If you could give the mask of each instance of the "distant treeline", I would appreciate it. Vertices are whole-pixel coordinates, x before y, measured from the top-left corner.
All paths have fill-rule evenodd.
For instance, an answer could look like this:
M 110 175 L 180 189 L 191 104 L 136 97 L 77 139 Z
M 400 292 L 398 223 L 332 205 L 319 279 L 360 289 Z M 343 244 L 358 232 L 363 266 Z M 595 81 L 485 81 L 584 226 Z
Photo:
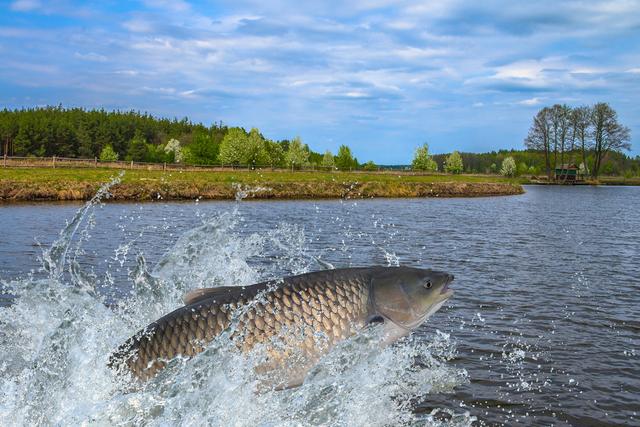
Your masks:
M 630 150 L 631 134 L 629 128 L 619 122 L 616 111 L 607 103 L 597 103 L 592 106 L 582 106 L 574 107 L 558 104 L 542 108 L 535 116 L 524 142 L 526 150 L 502 151 L 478 154 L 470 153 L 461 153 L 465 172 L 498 172 L 503 161 L 511 156 L 515 164 L 514 174 L 521 175 L 526 173 L 534 175 L 541 174 L 546 175 L 551 179 L 556 168 L 571 164 L 579 168 L 581 175 L 590 175 L 596 179 L 600 174 L 611 175 L 640 176 L 640 156 L 632 158 L 624 154 L 623 150 Z M 438 165 L 438 170 L 444 170 L 448 155 L 434 155 L 433 158 Z
M 91 158 L 97 157 L 103 160 L 132 160 L 138 162 L 180 162 L 192 164 L 220 164 L 269 165 L 275 167 L 296 167 L 311 165 L 349 169 L 359 167 L 358 162 L 347 146 L 341 146 L 337 155 L 327 151 L 323 153 L 314 152 L 298 138 L 275 141 L 267 139 L 256 129 L 247 130 L 236 127 L 229 127 L 220 122 L 208 126 L 185 119 L 158 118 L 149 114 L 132 111 L 86 110 L 81 108 L 43 107 L 0 111 L 0 155 L 21 156 L 49 156 Z
M 461 152 L 465 173 L 499 173 L 502 162 L 508 157 L 512 157 L 516 162 L 518 175 L 546 175 L 545 156 L 543 152 L 535 150 L 500 150 L 483 153 L 471 153 Z M 606 175 L 621 175 L 640 176 L 640 155 L 633 158 L 618 151 L 610 151 L 603 163 L 600 173 Z M 582 154 L 580 150 L 565 152 L 565 160 L 578 165 L 582 162 Z M 438 165 L 438 170 L 445 170 L 445 162 L 449 154 L 435 154 L 431 156 Z M 591 153 L 587 153 L 587 164 L 593 164 L 595 156 Z
M 236 127 L 229 127 L 220 122 L 207 126 L 184 119 L 158 118 L 148 114 L 134 111 L 85 110 L 81 108 L 44 107 L 0 111 L 0 155 L 17 156 L 99 158 L 104 161 L 131 160 L 138 162 L 200 164 L 204 165 L 235 164 L 294 168 L 313 165 L 327 168 L 376 170 L 377 166 L 372 162 L 360 164 L 347 145 L 342 145 L 337 153 L 313 151 L 297 137 L 290 140 L 268 140 L 256 129 L 247 130 Z M 628 157 L 620 151 L 628 148 L 628 129 L 618 123 L 615 113 L 607 104 L 597 104 L 593 107 L 572 108 L 558 105 L 544 108 L 537 114 L 525 143 L 527 150 L 503 150 L 484 153 L 459 153 L 463 161 L 446 154 L 429 155 L 427 144 L 417 150 L 411 167 L 416 170 L 476 173 L 500 173 L 501 164 L 510 156 L 516 161 L 517 174 L 551 174 L 551 170 L 559 163 L 582 163 L 584 170 L 607 175 L 640 175 L 640 156 Z M 406 168 L 409 166 L 396 166 L 391 168 Z

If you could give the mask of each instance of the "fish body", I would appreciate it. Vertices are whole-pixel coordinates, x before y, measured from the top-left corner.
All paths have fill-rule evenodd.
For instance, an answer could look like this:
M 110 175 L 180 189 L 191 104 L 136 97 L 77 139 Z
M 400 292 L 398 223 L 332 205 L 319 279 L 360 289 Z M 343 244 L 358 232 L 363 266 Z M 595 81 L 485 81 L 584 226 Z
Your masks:
M 422 289 L 425 285 L 425 275 L 430 284 L 435 276 L 446 285 L 453 277 L 444 273 L 406 267 L 365 267 L 321 271 L 245 286 L 199 289 L 188 294 L 185 298 L 186 305 L 160 318 L 127 340 L 110 358 L 110 366 L 127 368 L 138 379 L 147 380 L 153 377 L 177 356 L 192 357 L 204 350 L 213 339 L 231 326 L 230 336 L 238 348 L 247 353 L 259 344 L 266 350 L 266 360 L 255 369 L 259 372 L 286 371 L 285 379 L 273 384 L 279 388 L 294 386 L 301 383 L 309 369 L 338 342 L 356 333 L 371 322 L 389 322 L 389 342 L 407 333 L 425 320 L 429 310 L 450 296 L 451 290 L 439 294 L 438 301 L 418 313 L 409 313 L 410 323 L 401 318 L 409 308 L 410 298 L 398 283 L 398 277 L 408 277 L 419 282 Z

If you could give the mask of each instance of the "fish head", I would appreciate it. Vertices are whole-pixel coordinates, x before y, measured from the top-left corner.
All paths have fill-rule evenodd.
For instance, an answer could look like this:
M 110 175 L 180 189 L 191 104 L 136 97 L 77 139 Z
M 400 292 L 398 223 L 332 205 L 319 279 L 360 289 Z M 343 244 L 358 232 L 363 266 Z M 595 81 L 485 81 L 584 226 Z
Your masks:
M 389 321 L 407 331 L 415 329 L 440 308 L 454 293 L 448 286 L 453 281 L 454 276 L 445 272 L 408 267 L 388 267 L 380 270 L 372 275 L 371 283 L 370 302 L 371 311 L 370 317 L 375 317 L 380 320 Z

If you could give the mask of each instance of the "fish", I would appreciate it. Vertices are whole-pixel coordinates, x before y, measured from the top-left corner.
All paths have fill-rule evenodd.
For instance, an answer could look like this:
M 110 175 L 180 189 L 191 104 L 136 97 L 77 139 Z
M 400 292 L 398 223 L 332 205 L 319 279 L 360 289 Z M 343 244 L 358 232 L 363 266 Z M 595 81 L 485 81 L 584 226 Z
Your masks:
M 455 276 L 445 272 L 405 266 L 395 267 L 374 266 L 324 270 L 263 282 L 248 286 L 230 286 L 196 289 L 186 294 L 184 298 L 185 305 L 153 322 L 128 339 L 109 358 L 109 366 L 117 371 L 130 373 L 133 378 L 143 382 L 151 379 L 164 369 L 171 360 L 178 357 L 189 359 L 206 349 L 215 338 L 226 331 L 237 348 L 246 353 L 259 346 L 266 354 L 265 360 L 255 367 L 255 372 L 271 379 L 271 388 L 280 389 L 294 387 L 302 383 L 306 375 L 320 359 L 339 343 L 373 325 L 382 326 L 380 345 L 386 346 L 411 333 L 439 309 L 454 293 L 449 287 Z M 283 375 L 270 375 L 276 371 Z

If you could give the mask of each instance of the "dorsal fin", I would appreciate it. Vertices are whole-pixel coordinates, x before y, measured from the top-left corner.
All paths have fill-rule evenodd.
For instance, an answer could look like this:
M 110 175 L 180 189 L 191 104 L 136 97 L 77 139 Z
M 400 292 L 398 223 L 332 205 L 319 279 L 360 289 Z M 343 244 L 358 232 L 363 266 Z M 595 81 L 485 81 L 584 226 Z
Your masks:
M 234 286 L 220 286 L 222 287 L 208 288 L 201 288 L 192 290 L 187 293 L 183 296 L 183 300 L 185 305 L 190 305 L 198 301 L 218 296 L 222 299 L 223 298 L 227 297 L 231 294 L 235 294 L 244 290 L 244 287 Z

